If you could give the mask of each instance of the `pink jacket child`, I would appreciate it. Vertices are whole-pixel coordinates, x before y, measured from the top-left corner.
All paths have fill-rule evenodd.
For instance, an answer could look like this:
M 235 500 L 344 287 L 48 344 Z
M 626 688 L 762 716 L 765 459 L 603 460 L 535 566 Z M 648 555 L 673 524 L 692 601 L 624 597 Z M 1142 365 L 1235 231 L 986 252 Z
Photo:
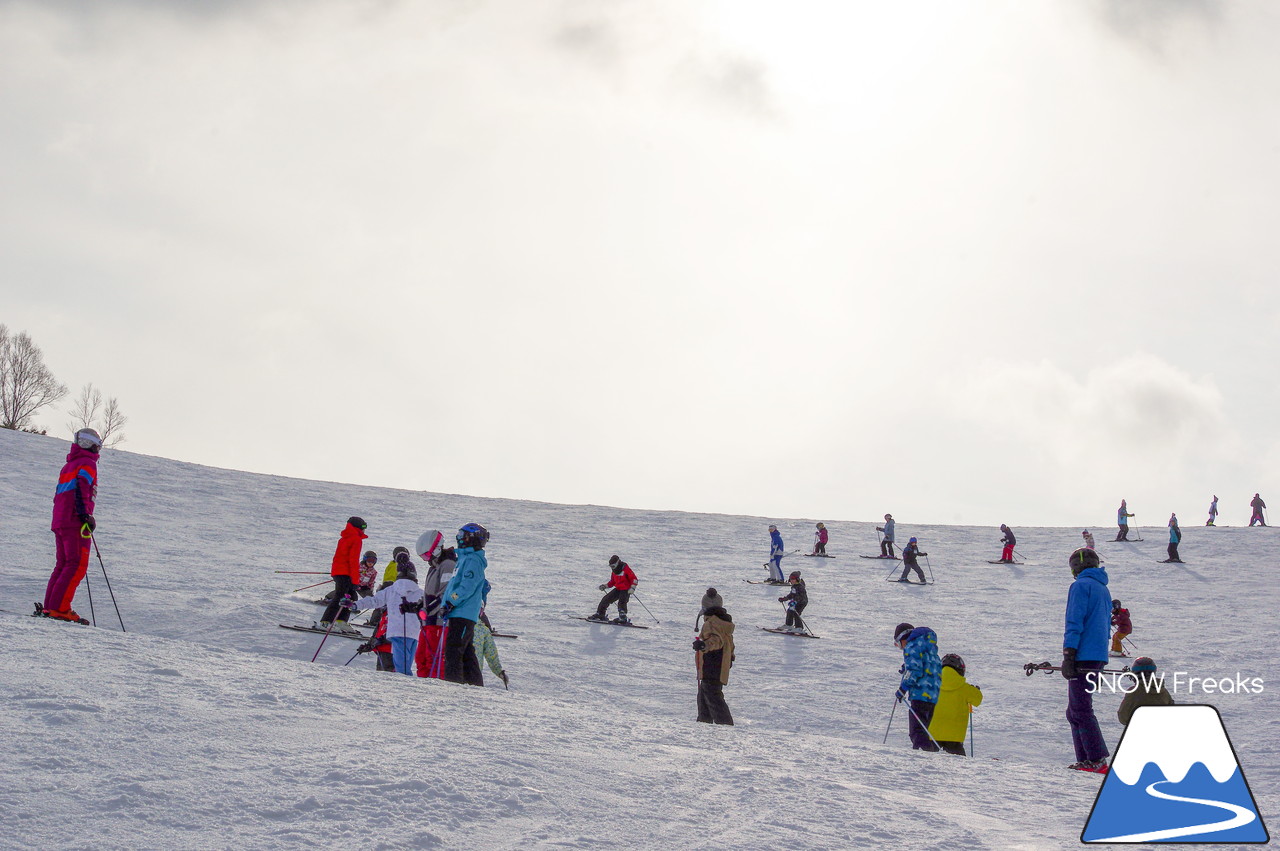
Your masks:
M 71 609 L 75 594 L 87 571 L 92 541 L 92 532 L 97 527 L 93 516 L 97 486 L 97 463 L 102 442 L 96 430 L 86 428 L 78 432 L 59 476 L 54 498 L 51 528 L 55 536 L 56 550 L 56 564 L 48 582 L 41 614 L 60 620 L 88 622 Z

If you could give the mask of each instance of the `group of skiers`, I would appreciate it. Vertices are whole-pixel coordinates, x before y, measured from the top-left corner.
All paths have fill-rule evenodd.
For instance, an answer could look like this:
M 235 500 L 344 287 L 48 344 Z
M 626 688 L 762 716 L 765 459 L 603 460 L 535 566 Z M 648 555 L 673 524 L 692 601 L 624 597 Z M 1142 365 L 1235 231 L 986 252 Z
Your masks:
M 417 569 L 407 548 L 397 546 L 376 591 L 370 587 L 376 579 L 376 553 L 369 551 L 357 559 L 361 541 L 366 539 L 367 522 L 353 515 L 342 530 L 332 563 L 331 574 L 335 587 L 318 629 L 360 635 L 348 622 L 349 612 L 370 611 L 372 615 L 365 625 L 376 629 L 360 651 L 378 653 L 378 669 L 480 686 L 484 684 L 478 653 L 486 658 L 492 671 L 506 684 L 509 680 L 498 656 L 484 609 L 491 586 L 486 577 L 487 559 L 484 550 L 490 535 L 483 526 L 471 522 L 461 527 L 455 537 L 457 547 L 444 547 L 444 534 L 437 530 L 425 531 L 417 540 L 416 553 L 428 566 L 424 583 L 419 585 Z
M 360 649 L 378 652 L 379 669 L 483 686 L 478 650 L 506 685 L 508 678 L 499 661 L 484 608 L 491 587 L 486 578 L 488 530 L 468 522 L 455 535 L 456 547 L 445 547 L 443 533 L 432 529 L 419 536 L 415 552 L 429 569 L 421 586 L 411 554 L 397 546 L 377 588 L 377 554 L 361 550 L 369 524 L 353 515 L 342 529 L 331 565 L 333 587 L 319 629 L 356 634 L 348 621 L 350 611 L 370 611 L 375 633 Z M 1067 559 L 1074 578 L 1067 596 L 1061 673 L 1068 681 L 1068 718 L 1077 760 L 1072 768 L 1106 773 L 1109 753 L 1094 713 L 1087 674 L 1103 669 L 1110 654 L 1124 655 L 1123 642 L 1133 630 L 1128 610 L 1112 599 L 1091 532 L 1083 530 L 1084 545 Z M 982 702 L 981 690 L 966 682 L 964 659 L 953 653 L 939 658 L 935 632 L 903 622 L 894 630 L 894 641 L 903 653 L 902 678 L 895 693 L 899 702 L 907 701 L 912 747 L 965 754 L 963 742 L 971 711 Z M 93 428 L 77 431 L 55 488 L 51 529 L 55 535 L 56 563 L 36 614 L 64 621 L 86 622 L 70 606 L 87 570 L 96 524 L 94 513 L 102 438 Z M 698 721 L 720 724 L 734 723 L 722 692 L 734 660 L 733 621 L 716 589 L 709 587 L 701 602 L 701 628 L 693 646 L 698 674 Z M 776 525 L 770 525 L 770 580 L 792 586 L 779 600 L 787 605 L 786 623 L 775 631 L 807 632 L 802 616 L 809 598 L 799 570 L 782 580 L 783 541 Z M 638 584 L 634 571 L 616 554 L 610 560 L 611 578 L 599 588 L 605 593 L 591 619 L 605 621 L 608 607 L 617 604 L 615 623 L 629 624 L 628 603 Z M 1145 687 L 1127 696 L 1118 713 L 1123 724 L 1140 703 L 1172 703 L 1168 694 L 1148 681 Z M 915 557 L 923 555 L 914 536 L 902 552 L 904 583 L 911 569 L 925 582 Z M 885 514 L 879 557 L 894 558 L 894 519 Z M 1134 516 L 1123 499 L 1117 513 L 1118 541 L 1128 541 L 1128 519 Z M 1002 524 L 1002 562 L 1013 562 L 1016 539 L 1007 525 Z M 1169 561 L 1179 562 L 1177 547 L 1181 537 L 1175 513 L 1170 519 Z M 818 523 L 812 555 L 824 555 L 829 538 L 824 524 Z M 1250 526 L 1264 523 L 1265 502 L 1255 493 Z M 1134 663 L 1133 673 L 1155 673 L 1154 661 L 1144 656 Z M 1207 525 L 1215 525 L 1218 497 L 1214 496 Z

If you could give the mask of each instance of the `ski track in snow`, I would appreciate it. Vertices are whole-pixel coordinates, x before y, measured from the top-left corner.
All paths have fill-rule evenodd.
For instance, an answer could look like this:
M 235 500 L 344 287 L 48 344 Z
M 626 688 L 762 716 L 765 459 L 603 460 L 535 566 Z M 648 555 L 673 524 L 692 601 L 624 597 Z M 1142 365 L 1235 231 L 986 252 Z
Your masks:
M 98 539 L 129 633 L 120 634 L 96 560 L 90 570 L 99 629 L 0 613 L 0 848 L 47 845 L 51 836 L 94 848 L 261 846 L 303 848 L 347 842 L 376 848 L 1075 848 L 1101 779 L 1074 772 L 1061 677 L 1022 673 L 1028 660 L 1057 662 L 1067 569 L 1080 529 L 1016 528 L 1028 565 L 989 565 L 999 555 L 998 517 L 988 527 L 913 525 L 900 506 L 886 506 L 930 554 L 937 585 L 884 583 L 885 564 L 856 557 L 875 550 L 874 524 L 815 518 L 810 521 L 559 505 L 362 487 L 233 472 L 111 450 L 101 459 Z M 491 616 L 516 642 L 499 642 L 512 691 L 487 674 L 484 691 L 376 672 L 351 642 L 329 639 L 314 666 L 308 662 L 321 637 L 279 629 L 276 623 L 308 623 L 320 615 L 309 594 L 289 594 L 308 579 L 271 570 L 326 570 L 347 515 L 361 514 L 383 563 L 427 527 L 450 531 L 473 519 L 491 531 Z M 1184 527 L 1183 565 L 1153 565 L 1163 550 L 1155 529 L 1145 543 L 1101 544 L 1114 591 L 1133 612 L 1137 652 L 1155 656 L 1164 671 L 1277 679 L 1274 576 L 1280 546 L 1270 529 Z M 941 652 L 960 652 L 986 701 L 976 714 L 975 760 L 911 752 L 902 712 L 883 746 L 901 655 L 890 641 L 892 627 L 903 619 L 938 631 Z M 25 613 L 41 597 L 51 564 L 50 498 L 68 444 L 62 440 L 0 431 L 0 607 Z M 694 670 L 689 646 L 699 600 L 707 585 L 719 587 L 737 624 L 737 659 L 726 695 L 738 723 L 733 729 L 694 724 Z M 1263 814 L 1276 812 L 1280 715 L 1270 689 L 1262 695 L 1177 696 L 1221 709 Z M 784 620 L 779 589 L 740 582 L 764 576 L 768 523 L 777 523 L 792 550 L 808 549 L 815 521 L 830 529 L 832 558 L 799 563 L 810 587 L 809 624 L 824 641 L 786 641 L 755 629 Z M 615 551 L 632 564 L 658 625 L 638 605 L 631 616 L 649 631 L 585 627 L 566 616 L 589 614 Z M 1094 702 L 1114 748 L 1121 729 L 1114 715 L 1120 696 L 1099 695 Z

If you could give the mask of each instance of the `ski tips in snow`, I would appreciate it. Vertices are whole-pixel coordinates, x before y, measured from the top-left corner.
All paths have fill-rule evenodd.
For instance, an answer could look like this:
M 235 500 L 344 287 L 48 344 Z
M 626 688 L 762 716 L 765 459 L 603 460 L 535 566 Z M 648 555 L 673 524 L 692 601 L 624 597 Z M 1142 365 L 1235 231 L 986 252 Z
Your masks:
M 783 629 L 760 627 L 761 630 L 772 633 L 781 635 L 817 639 L 821 637 L 809 632 L 795 632 Z

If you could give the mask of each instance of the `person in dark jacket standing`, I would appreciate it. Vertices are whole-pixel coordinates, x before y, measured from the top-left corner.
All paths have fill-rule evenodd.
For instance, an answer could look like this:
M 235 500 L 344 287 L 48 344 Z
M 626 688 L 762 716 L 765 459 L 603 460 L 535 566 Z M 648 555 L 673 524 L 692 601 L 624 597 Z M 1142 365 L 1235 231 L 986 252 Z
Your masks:
M 879 526 L 875 527 L 876 531 L 883 533 L 880 545 L 881 550 L 880 557 L 885 558 L 897 558 L 894 554 L 895 530 L 895 522 L 891 514 L 886 514 L 884 517 L 884 526 Z
M 723 600 L 714 588 L 708 588 L 701 602 L 703 621 L 698 637 L 694 640 L 695 662 L 699 683 L 697 706 L 697 722 L 727 725 L 733 725 L 734 721 L 723 694 L 723 687 L 728 684 L 730 669 L 735 658 L 733 633 L 735 628 L 732 618 L 723 606 Z
M 1130 670 L 1137 681 L 1137 688 L 1125 695 L 1117 711 L 1117 717 L 1121 724 L 1128 726 L 1134 711 L 1141 706 L 1173 706 L 1175 702 L 1163 685 L 1163 677 L 1157 677 L 1157 666 L 1150 657 L 1138 657 Z
M 800 615 L 807 606 L 809 600 L 805 583 L 801 576 L 800 571 L 794 571 L 787 577 L 792 589 L 790 593 L 777 599 L 787 604 L 785 624 L 778 629 L 793 632 L 803 632 L 807 631 Z
M 1001 543 L 1004 544 L 1000 561 L 1004 563 L 1012 563 L 1014 560 L 1014 549 L 1016 545 L 1016 538 L 1010 528 L 1006 524 L 1001 524 L 1000 529 L 1002 533 Z
M 918 565 L 917 556 L 925 556 L 929 555 L 919 550 L 917 538 L 913 536 L 909 540 L 908 545 L 902 549 L 902 560 L 904 564 L 903 571 L 897 582 L 912 582 L 908 577 L 909 571 L 914 570 L 920 578 L 920 584 L 926 584 L 924 573 Z
M 1168 524 L 1170 537 L 1167 549 L 1168 557 L 1166 563 L 1182 563 L 1178 550 L 1181 538 L 1181 533 L 1176 514 L 1171 514 Z
M 103 440 L 94 429 L 86 428 L 77 432 L 60 473 L 54 496 L 51 529 L 55 536 L 56 558 L 55 567 L 49 578 L 40 614 L 59 620 L 88 623 L 71 608 L 76 592 L 87 571 L 96 522 L 93 515 L 97 489 L 97 463 Z
M 1093 709 L 1090 673 L 1101 670 L 1107 662 L 1112 606 L 1107 577 L 1096 551 L 1082 547 L 1071 554 L 1069 563 L 1074 579 L 1067 595 L 1061 673 L 1068 681 L 1068 705 L 1066 716 L 1070 725 L 1077 762 L 1071 765 L 1073 769 L 1102 773 L 1107 773 L 1109 752 Z
M 1254 497 L 1250 502 L 1252 513 L 1249 524 L 1250 528 L 1256 524 L 1263 526 L 1267 526 L 1263 513 L 1266 508 L 1266 503 L 1261 498 L 1259 493 L 1255 493 Z

